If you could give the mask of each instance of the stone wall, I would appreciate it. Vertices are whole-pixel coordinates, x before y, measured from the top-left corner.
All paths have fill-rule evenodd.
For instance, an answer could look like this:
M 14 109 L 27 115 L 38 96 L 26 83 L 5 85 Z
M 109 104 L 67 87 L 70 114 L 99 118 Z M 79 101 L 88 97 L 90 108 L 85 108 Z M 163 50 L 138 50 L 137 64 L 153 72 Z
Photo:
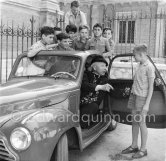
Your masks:
M 1 7 L 1 18 L 4 24 L 11 26 L 13 20 L 14 26 L 18 26 L 22 27 L 23 23 L 25 24 L 23 25 L 29 28 L 30 28 L 31 24 L 30 25 L 30 20 L 32 17 L 33 14 L 34 18 L 37 21 L 34 23 L 34 27 L 37 28 L 39 27 L 40 23 L 40 16 L 39 14 L 40 10 L 37 6 L 33 7 L 32 1 L 29 0 L 28 2 L 27 0 L 23 3 L 19 3 L 19 1 L 6 1 L 2 2 Z M 40 0 L 37 0 L 35 1 L 39 3 Z
M 34 29 L 37 29 L 42 26 L 45 25 L 55 26 L 56 22 L 56 11 L 58 11 L 58 14 L 63 15 L 63 12 L 61 11 L 60 10 L 58 2 L 55 0 L 6 0 L 1 2 L 1 18 L 4 24 L 12 25 L 11 24 L 13 20 L 14 26 L 22 26 L 24 23 L 24 26 L 29 28 L 31 26 L 30 19 L 31 19 L 33 15 L 35 20 L 34 26 Z
M 163 31 L 165 27 L 164 25 L 165 19 L 163 19 L 160 15 L 162 10 L 166 9 L 166 3 L 162 3 L 159 1 L 143 1 L 145 0 L 139 1 L 136 0 L 132 1 L 126 1 L 128 0 L 122 1 L 118 0 L 116 1 L 111 0 L 113 1 L 106 0 L 100 1 L 94 0 L 96 1 L 79 0 L 80 2 L 80 9 L 84 12 L 86 13 L 87 17 L 88 24 L 92 30 L 93 25 L 98 22 L 100 23 L 104 23 L 104 11 L 107 16 L 107 20 L 110 20 L 111 24 L 111 28 L 114 30 L 113 39 L 116 44 L 115 50 L 115 54 L 131 52 L 135 44 L 142 43 L 146 43 L 148 47 L 148 52 L 150 56 L 155 57 L 163 57 L 165 54 L 163 50 L 166 48 L 164 45 L 164 36 L 165 31 Z M 133 20 L 135 21 L 134 43 L 129 44 L 125 43 L 119 43 L 119 39 L 118 35 L 119 29 L 119 24 L 120 18 L 123 22 L 126 18 L 128 21 Z M 71 9 L 70 8 L 70 4 L 72 0 L 60 0 L 63 5 L 64 3 L 63 11 L 66 12 Z M 123 17 L 119 18 L 118 15 L 123 15 Z
M 63 11 L 61 11 L 59 7 L 59 3 L 55 0 L 6 0 L 0 2 L 1 12 L 1 21 L 0 19 L 1 27 L 1 32 L 2 37 L 0 38 L 2 41 L 1 47 L 2 53 L 2 58 L 6 59 L 11 58 L 15 58 L 21 53 L 28 50 L 28 49 L 31 45 L 31 41 L 32 29 L 34 34 L 33 37 L 33 41 L 32 43 L 36 42 L 39 38 L 39 34 L 38 37 L 37 38 L 34 36 L 37 31 L 39 33 L 39 28 L 45 25 L 52 26 L 53 28 L 56 24 L 57 19 L 56 18 L 60 16 L 58 15 L 63 15 Z M 34 20 L 33 22 L 31 21 Z
M 129 21 L 135 21 L 135 27 L 134 40 L 134 44 L 122 44 L 118 43 L 118 38 L 117 34 L 118 30 L 118 21 L 115 22 L 116 28 L 114 25 L 115 31 L 114 35 L 115 34 L 116 48 L 117 53 L 122 53 L 131 52 L 134 45 L 140 43 L 145 43 L 148 45 L 149 51 L 149 55 L 154 56 L 155 49 L 155 45 L 156 23 L 156 19 L 154 18 L 151 19 L 152 15 L 156 14 L 157 8 L 157 3 L 153 2 L 153 3 L 142 2 L 142 3 L 134 2 L 135 3 L 116 4 L 115 6 L 115 10 L 117 16 L 120 12 L 121 15 L 122 13 L 124 17 L 120 18 L 121 19 L 126 19 Z
M 110 20 L 111 27 L 114 31 L 113 35 L 113 39 L 116 44 L 115 50 L 115 54 L 131 52 L 135 44 L 140 43 L 147 43 L 149 51 L 149 55 L 156 57 L 164 57 L 166 49 L 165 36 L 165 19 L 157 19 L 155 18 L 151 19 L 148 17 L 154 17 L 157 15 L 159 18 L 161 10 L 166 9 L 166 3 L 161 3 L 160 1 L 132 0 L 133 1 L 125 0 L 122 1 L 118 0 L 80 0 L 80 8 L 86 15 L 88 24 L 90 28 L 90 35 L 92 35 L 92 28 L 94 24 L 98 22 L 106 25 L 106 20 L 104 23 L 104 16 L 107 16 L 107 20 Z M 39 27 L 44 25 L 55 26 L 57 21 L 56 9 L 58 12 L 58 14 L 62 15 L 70 9 L 70 5 L 72 0 L 5 0 L 1 5 L 1 15 L 3 23 L 10 25 L 13 20 L 15 26 L 22 26 L 23 22 L 25 27 L 31 27 L 30 19 L 34 16 L 35 21 L 34 25 L 34 29 L 38 29 Z M 119 43 L 118 33 L 119 31 L 119 23 L 120 19 L 118 19 L 118 14 L 124 14 L 124 18 L 127 17 L 129 21 L 131 19 L 135 20 L 135 24 L 134 43 L 132 44 L 123 43 Z

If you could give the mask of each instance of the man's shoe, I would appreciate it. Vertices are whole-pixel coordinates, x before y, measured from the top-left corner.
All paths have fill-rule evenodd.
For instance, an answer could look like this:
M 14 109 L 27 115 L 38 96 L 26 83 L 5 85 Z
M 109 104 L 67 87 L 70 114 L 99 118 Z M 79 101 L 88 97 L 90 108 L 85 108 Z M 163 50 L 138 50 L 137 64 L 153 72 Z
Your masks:
M 120 153 L 124 154 L 135 153 L 139 151 L 138 147 L 136 148 L 132 148 L 132 146 L 129 146 L 129 147 L 125 149 Z
M 140 150 L 131 157 L 134 159 L 136 159 L 141 158 L 145 156 L 147 156 L 147 150 L 143 151 Z

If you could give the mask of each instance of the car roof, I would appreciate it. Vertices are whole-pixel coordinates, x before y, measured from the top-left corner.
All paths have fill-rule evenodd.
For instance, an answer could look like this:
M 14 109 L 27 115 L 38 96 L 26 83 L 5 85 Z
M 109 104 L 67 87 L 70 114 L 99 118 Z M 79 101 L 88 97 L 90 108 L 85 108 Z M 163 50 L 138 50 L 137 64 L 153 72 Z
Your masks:
M 76 50 L 70 51 L 61 51 L 47 50 L 44 50 L 40 51 L 36 54 L 41 55 L 47 55 L 45 54 L 54 55 L 64 55 L 73 56 L 71 55 L 76 56 L 78 56 L 83 58 L 87 58 L 88 56 L 93 54 L 97 55 L 101 55 L 99 51 L 95 50 L 80 51 L 74 51 Z M 27 53 L 28 52 L 24 52 L 23 55 L 26 55 Z
M 57 55 L 72 56 L 77 56 L 83 59 L 84 60 L 91 55 L 101 55 L 101 54 L 98 50 L 94 50 L 78 51 L 75 50 L 71 51 L 63 51 L 47 50 L 43 50 L 39 51 L 36 55 Z M 125 54 L 121 54 L 115 55 L 115 56 L 111 58 L 113 60 L 118 57 L 120 57 L 133 56 L 133 54 L 131 53 L 127 53 Z M 29 51 L 26 51 L 22 53 L 23 54 L 18 55 L 18 59 L 22 57 L 22 56 L 26 56 L 28 52 Z

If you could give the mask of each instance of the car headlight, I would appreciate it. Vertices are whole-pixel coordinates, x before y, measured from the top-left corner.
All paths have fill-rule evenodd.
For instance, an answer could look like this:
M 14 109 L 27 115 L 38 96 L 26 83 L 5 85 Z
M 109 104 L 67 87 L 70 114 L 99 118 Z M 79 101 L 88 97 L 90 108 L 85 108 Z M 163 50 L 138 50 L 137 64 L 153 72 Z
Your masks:
M 10 139 L 11 145 L 17 150 L 24 150 L 28 148 L 30 146 L 31 142 L 31 136 L 28 130 L 22 127 L 20 127 L 15 129 L 14 129 L 11 134 Z

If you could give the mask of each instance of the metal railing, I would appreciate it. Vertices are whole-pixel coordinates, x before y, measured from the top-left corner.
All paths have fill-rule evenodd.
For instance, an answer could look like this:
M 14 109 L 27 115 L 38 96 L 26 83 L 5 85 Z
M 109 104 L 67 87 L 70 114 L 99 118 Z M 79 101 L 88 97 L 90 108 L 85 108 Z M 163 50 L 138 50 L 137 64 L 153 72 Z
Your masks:
M 143 43 L 147 44 L 148 48 L 148 54 L 153 57 L 160 58 L 165 58 L 166 56 L 166 13 L 162 11 L 160 13 L 156 13 L 156 11 L 152 9 L 148 11 L 130 11 L 126 12 L 124 11 L 120 12 L 116 12 L 112 17 L 107 16 L 109 15 L 104 15 L 103 22 L 103 26 L 106 27 L 110 27 L 113 31 L 113 39 L 115 43 L 116 44 L 114 53 L 115 55 L 120 54 L 133 52 L 132 51 L 135 44 Z
M 135 44 L 146 43 L 148 47 L 148 53 L 151 57 L 160 58 L 166 58 L 166 16 L 165 12 L 160 11 L 160 14 L 155 13 L 153 10 L 146 12 L 142 11 L 116 12 L 112 17 L 104 14 L 103 23 L 103 27 L 111 27 L 113 31 L 113 39 L 115 42 L 115 46 L 114 55 L 127 53 L 131 53 Z M 6 23 L 1 20 L 0 29 L 0 84 L 6 81 L 8 77 L 14 62 L 17 56 L 24 51 L 28 50 L 31 45 L 39 39 L 39 34 L 38 29 L 34 31 L 34 25 L 35 21 L 32 15 L 30 22 L 30 28 L 26 28 L 23 23 L 21 27 L 20 26 L 14 27 L 14 21 L 10 25 Z M 61 17 L 57 17 L 56 26 L 61 27 L 64 31 L 64 23 L 62 15 Z M 91 20 L 89 25 L 92 25 Z M 90 26 L 91 29 L 94 26 Z
M 34 29 L 34 25 L 35 21 L 33 15 L 32 18 L 30 20 L 30 28 L 25 27 L 23 23 L 22 26 L 17 26 L 13 23 L 15 22 L 13 20 L 9 26 L 8 22 L 5 24 L 1 19 L 0 30 L 0 83 L 2 83 L 6 81 L 10 73 L 12 67 L 16 58 L 19 54 L 23 53 L 23 51 L 27 51 L 30 46 L 39 39 L 39 33 L 38 28 L 35 32 Z

